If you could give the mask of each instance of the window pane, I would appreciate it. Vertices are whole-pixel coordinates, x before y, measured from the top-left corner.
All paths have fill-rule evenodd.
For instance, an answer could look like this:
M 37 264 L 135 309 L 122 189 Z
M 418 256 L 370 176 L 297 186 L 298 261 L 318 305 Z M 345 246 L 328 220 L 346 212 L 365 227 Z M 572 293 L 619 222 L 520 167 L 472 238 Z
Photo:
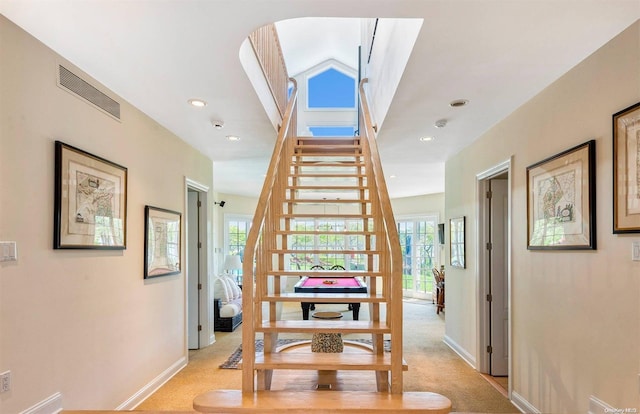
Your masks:
M 338 70 L 331 68 L 322 72 L 308 80 L 308 108 L 355 108 L 355 79 L 338 71 Z

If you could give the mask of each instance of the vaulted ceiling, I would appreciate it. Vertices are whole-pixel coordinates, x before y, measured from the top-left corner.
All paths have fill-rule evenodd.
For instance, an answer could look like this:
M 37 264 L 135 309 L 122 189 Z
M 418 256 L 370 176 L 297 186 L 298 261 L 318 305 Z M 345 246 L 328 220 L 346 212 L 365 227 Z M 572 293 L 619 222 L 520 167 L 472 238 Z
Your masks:
M 259 192 L 276 134 L 240 63 L 238 51 L 249 33 L 264 24 L 303 17 L 362 18 L 422 18 L 424 23 L 378 135 L 385 173 L 397 177 L 388 181 L 392 198 L 444 191 L 444 162 L 638 19 L 640 17 L 639 0 L 423 0 L 214 0 L 117 1 L 111 0 L 0 0 L 1 13 L 213 160 L 215 192 L 255 196 Z M 294 74 L 310 62 L 330 56 L 342 60 L 336 47 L 344 46 L 342 27 L 328 33 L 326 27 L 303 24 L 289 72 Z M 206 99 L 208 106 L 197 110 L 187 104 L 188 98 Z M 462 98 L 470 101 L 465 108 L 450 108 L 449 101 Z M 443 118 L 448 120 L 447 128 L 436 129 L 433 122 Z M 211 120 L 224 120 L 222 131 L 213 128 Z M 224 139 L 227 134 L 241 137 L 237 143 Z M 430 142 L 421 142 L 418 138 L 428 135 L 436 138 Z M 303 43 L 314 39 L 316 46 L 306 49 Z

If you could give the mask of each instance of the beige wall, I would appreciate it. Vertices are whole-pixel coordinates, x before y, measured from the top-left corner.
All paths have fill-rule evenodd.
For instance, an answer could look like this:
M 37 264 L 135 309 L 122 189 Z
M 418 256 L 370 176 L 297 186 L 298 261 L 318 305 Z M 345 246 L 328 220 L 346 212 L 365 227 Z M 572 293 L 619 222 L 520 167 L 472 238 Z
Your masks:
M 53 52 L 0 16 L 0 239 L 18 241 L 18 262 L 0 263 L 0 371 L 12 370 L 12 391 L 0 395 L 0 413 L 20 412 L 60 391 L 65 409 L 112 409 L 119 406 L 131 408 L 161 374 L 178 369 L 188 358 L 185 342 L 185 274 L 144 281 L 143 276 L 144 206 L 148 204 L 184 213 L 185 176 L 212 188 L 211 161 L 121 99 L 121 122 L 116 121 L 75 96 L 56 86 L 57 62 L 65 63 Z M 54 140 L 59 140 L 128 167 L 127 249 L 122 251 L 52 250 L 54 159 Z
M 640 262 L 631 262 L 631 242 L 640 240 L 640 235 L 612 235 L 612 114 L 640 100 L 640 23 L 637 23 L 606 45 L 446 163 L 446 194 L 445 201 L 447 218 L 462 215 L 467 217 L 467 269 L 447 269 L 446 335 L 459 346 L 477 359 L 476 322 L 476 238 L 476 175 L 512 156 L 512 298 L 513 388 L 516 396 L 542 412 L 587 412 L 590 395 L 594 396 L 617 408 L 640 407 L 639 381 L 640 365 Z M 591 139 L 596 139 L 597 251 L 527 251 L 526 216 L 526 166 Z

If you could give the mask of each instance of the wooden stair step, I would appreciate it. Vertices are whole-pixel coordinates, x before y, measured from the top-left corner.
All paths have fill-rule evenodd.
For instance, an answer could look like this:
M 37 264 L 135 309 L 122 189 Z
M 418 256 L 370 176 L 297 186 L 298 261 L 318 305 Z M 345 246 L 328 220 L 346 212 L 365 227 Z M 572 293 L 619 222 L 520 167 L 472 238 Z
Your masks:
M 255 369 L 281 369 L 304 370 L 354 370 L 387 371 L 391 370 L 391 356 L 389 351 L 382 354 L 375 354 L 371 352 L 355 353 L 342 352 L 336 353 L 300 352 L 293 350 L 284 352 L 270 353 L 257 353 L 255 359 Z M 403 370 L 408 371 L 408 364 L 403 359 Z M 348 343 L 348 339 L 343 342 Z
M 261 301 L 272 302 L 297 302 L 328 303 L 381 303 L 386 301 L 386 298 L 381 294 L 377 294 L 373 296 L 367 293 L 284 293 L 279 294 L 269 295 L 261 297 Z
M 348 172 L 340 173 L 312 173 L 300 172 L 298 173 L 292 173 L 288 174 L 289 177 L 306 178 L 357 178 L 366 177 L 366 174 L 360 173 L 346 173 Z
M 356 321 L 350 320 L 282 320 L 278 321 L 263 321 L 260 325 L 256 327 L 256 332 L 271 333 L 347 333 L 362 333 L 385 334 L 390 333 L 390 327 L 383 321 L 366 321 L 360 320 Z
M 370 231 L 359 231 L 355 230 L 345 231 L 337 231 L 328 229 L 326 230 L 320 230 L 312 229 L 310 230 L 276 230 L 274 234 L 289 235 L 321 235 L 326 234 L 335 235 L 358 236 L 371 236 L 375 234 L 374 232 Z
M 342 151 L 349 150 L 360 151 L 362 148 L 362 146 L 358 144 L 327 144 L 319 145 L 307 144 L 302 145 L 294 145 L 293 149 L 297 152 L 300 151 L 310 150 L 326 152 L 326 151 L 337 150 Z
M 357 191 L 360 190 L 368 190 L 368 187 L 363 185 L 357 186 L 352 185 L 340 186 L 318 185 L 314 186 L 308 185 L 289 185 L 285 188 L 295 190 L 343 190 Z
M 311 151 L 309 148 L 307 151 L 296 153 L 291 156 L 298 157 L 360 157 L 364 156 L 360 153 L 356 153 L 355 151 L 351 152 L 340 152 L 336 150 L 328 151 L 324 152 L 316 150 Z
M 381 253 L 377 250 L 337 250 L 325 249 L 313 250 L 291 249 L 274 249 L 269 251 L 270 253 L 281 254 L 293 253 L 294 254 L 361 254 L 376 255 Z M 340 275 L 347 277 L 357 276 L 350 272 L 348 274 L 344 271 L 340 271 L 340 273 L 334 275 L 337 277 Z
M 351 136 L 347 137 L 343 136 L 335 137 L 328 137 L 306 136 L 299 136 L 294 138 L 298 142 L 317 142 L 315 143 L 322 142 L 358 142 L 362 139 L 358 136 Z
M 323 161 L 304 161 L 298 162 L 294 161 L 291 163 L 291 167 L 305 168 L 312 167 L 338 167 L 359 168 L 367 166 L 364 162 L 352 161 L 339 162 Z
M 257 391 L 250 393 L 243 393 L 239 390 L 213 390 L 198 396 L 194 399 L 193 406 L 196 411 L 203 413 L 245 413 L 286 414 L 331 413 L 416 413 L 445 414 L 451 413 L 451 400 L 439 394 L 428 392 L 406 392 L 395 394 L 379 392 L 352 391 Z
M 282 202 L 289 203 L 297 203 L 295 204 L 310 203 L 316 204 L 325 203 L 330 203 L 351 204 L 358 204 L 371 203 L 371 200 L 365 199 L 334 199 L 330 198 L 318 199 L 291 198 L 290 198 L 285 200 Z
M 378 271 L 358 271 L 324 270 L 326 271 L 318 270 L 275 270 L 264 272 L 268 275 L 279 276 L 308 276 L 312 275 L 315 277 L 329 277 L 333 278 L 348 277 L 380 277 L 385 275 Z M 299 250 L 295 252 L 307 252 Z
M 343 218 L 348 219 L 373 219 L 374 217 L 373 215 L 365 214 L 355 214 L 333 213 L 325 213 L 321 214 L 281 214 L 280 217 L 285 218 L 323 218 L 328 219 L 330 218 L 339 219 Z

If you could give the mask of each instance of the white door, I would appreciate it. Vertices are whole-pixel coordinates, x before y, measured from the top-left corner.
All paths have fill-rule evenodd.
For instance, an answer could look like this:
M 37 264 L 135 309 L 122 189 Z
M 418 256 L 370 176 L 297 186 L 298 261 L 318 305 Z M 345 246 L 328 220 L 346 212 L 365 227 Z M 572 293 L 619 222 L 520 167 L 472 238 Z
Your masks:
M 491 299 L 490 306 L 490 344 L 492 349 L 490 363 L 490 375 L 495 376 L 508 376 L 508 350 L 509 326 L 508 321 L 507 244 L 508 238 L 507 234 L 508 228 L 507 222 L 508 214 L 508 188 L 506 179 L 491 179 L 490 184 L 491 197 L 490 202 L 490 267 L 489 282 Z
M 200 267 L 199 262 L 199 254 L 200 250 L 199 243 L 199 192 L 188 189 L 188 196 L 187 227 L 187 276 L 188 302 L 187 306 L 188 340 L 188 349 L 200 349 L 199 335 L 200 319 L 199 310 L 200 306 L 199 301 L 200 282 L 199 271 Z

